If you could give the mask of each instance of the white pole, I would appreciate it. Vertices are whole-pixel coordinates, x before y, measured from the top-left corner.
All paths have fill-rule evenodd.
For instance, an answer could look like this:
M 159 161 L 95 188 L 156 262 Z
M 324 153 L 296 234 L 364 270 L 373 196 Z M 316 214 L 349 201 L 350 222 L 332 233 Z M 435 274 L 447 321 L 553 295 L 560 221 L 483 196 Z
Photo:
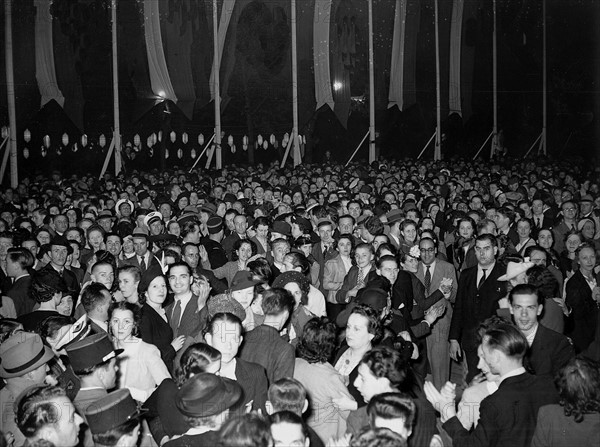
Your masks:
M 370 130 L 369 132 L 367 132 L 361 141 L 358 145 L 353 153 L 349 159 L 346 163 L 345 166 L 348 166 L 350 162 L 351 162 L 358 151 L 367 138 L 370 134 Z
M 220 60 L 219 53 L 218 30 L 218 9 L 217 0 L 213 0 L 213 33 L 214 55 L 214 62 L 215 72 L 214 81 L 215 103 L 215 141 L 216 163 L 216 169 L 222 169 L 221 144 L 221 118 L 220 103 L 221 99 L 220 94 Z M 223 7 L 224 9 L 226 7 L 224 2 Z
M 213 141 L 215 137 L 214 133 L 211 138 L 205 146 L 202 151 L 198 156 L 195 162 L 192 166 L 189 171 L 189 173 L 192 173 L 193 170 L 199 162 L 201 158 L 207 150 Z
M 12 0 L 5 0 L 5 53 L 6 75 L 9 122 L 9 144 L 6 151 L 10 153 L 11 185 L 15 189 L 18 185 L 17 147 L 16 140 L 17 131 L 16 126 L 15 88 L 14 80 L 13 65 L 12 24 Z
M 298 138 L 298 129 L 299 125 L 298 120 L 298 84 L 297 61 L 297 23 L 296 0 L 291 0 L 291 17 L 292 39 L 292 74 L 293 118 L 293 128 L 292 135 L 294 151 L 293 152 L 293 163 L 295 167 L 300 164 L 300 146 Z
M 542 138 L 540 142 L 543 153 L 545 156 L 547 153 L 547 82 L 547 44 L 546 40 L 547 36 L 546 34 L 547 30 L 546 7 L 546 0 L 542 0 L 543 28 L 543 97 L 543 121 Z
M 117 4 L 117 0 L 112 0 L 111 5 L 112 31 L 112 60 L 113 90 L 114 132 L 113 141 L 114 141 L 115 161 L 115 176 L 117 176 L 122 168 L 121 153 L 120 117 L 119 106 L 118 68 L 117 39 L 117 18 L 116 14 Z
M 373 25 L 373 0 L 368 0 L 369 37 L 369 76 L 370 98 L 370 122 L 369 131 L 370 135 L 369 152 L 369 163 L 374 162 L 376 157 L 375 136 L 375 97 L 374 74 L 374 43 L 373 32 L 374 34 Z
M 294 141 L 291 137 L 287 145 L 280 165 L 280 169 L 284 168 L 285 165 L 288 157 L 290 149 L 294 142 Z M 296 166 L 295 162 L 296 154 L 295 152 L 294 154 L 294 166 Z M 293 129 L 292 132 L 293 134 Z
M 434 160 L 441 160 L 441 94 L 440 90 L 441 86 L 440 75 L 440 60 L 439 37 L 439 13 L 438 0 L 435 0 L 434 4 L 435 8 L 435 12 L 434 16 L 435 22 L 435 44 L 436 66 L 436 126 L 434 156 Z
M 498 115 L 497 92 L 497 17 L 496 0 L 493 0 L 493 75 L 493 134 L 490 158 L 494 158 L 493 157 L 498 148 Z

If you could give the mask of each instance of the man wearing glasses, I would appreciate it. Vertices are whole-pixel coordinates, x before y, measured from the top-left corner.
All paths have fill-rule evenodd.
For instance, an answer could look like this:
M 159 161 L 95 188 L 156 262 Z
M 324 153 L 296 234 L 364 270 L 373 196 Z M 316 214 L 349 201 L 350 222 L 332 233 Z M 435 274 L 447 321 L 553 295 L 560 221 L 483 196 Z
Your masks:
M 554 236 L 554 248 L 557 253 L 562 253 L 565 249 L 564 241 L 565 235 L 573 229 L 577 229 L 577 222 L 578 208 L 576 203 L 572 201 L 564 201 L 561 206 L 562 221 L 552 229 Z

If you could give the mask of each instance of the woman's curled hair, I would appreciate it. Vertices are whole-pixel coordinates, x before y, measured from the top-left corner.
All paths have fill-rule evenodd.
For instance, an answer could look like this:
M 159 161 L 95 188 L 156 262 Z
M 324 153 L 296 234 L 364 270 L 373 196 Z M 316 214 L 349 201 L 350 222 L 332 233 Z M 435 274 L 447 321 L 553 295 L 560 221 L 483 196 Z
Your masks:
M 594 361 L 580 356 L 570 360 L 564 367 L 560 369 L 555 378 L 555 383 L 558 389 L 560 398 L 560 405 L 563 406 L 565 416 L 574 418 L 575 422 L 579 423 L 583 421 L 585 414 L 589 414 L 600 413 L 600 363 Z
M 324 363 L 330 360 L 335 349 L 336 345 L 336 325 L 325 317 L 315 318 L 308 321 L 304 327 L 303 335 L 296 349 L 297 356 L 305 360 L 309 363 Z

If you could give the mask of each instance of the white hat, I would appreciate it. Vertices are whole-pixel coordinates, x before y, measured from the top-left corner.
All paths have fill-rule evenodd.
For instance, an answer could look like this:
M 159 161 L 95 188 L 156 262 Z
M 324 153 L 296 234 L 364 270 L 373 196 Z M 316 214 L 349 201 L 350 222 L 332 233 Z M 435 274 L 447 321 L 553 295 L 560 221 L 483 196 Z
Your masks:
M 163 217 L 161 213 L 158 211 L 152 211 L 154 212 L 150 212 L 144 219 L 144 225 L 147 227 L 149 227 L 150 222 L 158 218 L 158 219 L 162 221 Z
M 121 199 L 116 203 L 115 207 L 115 211 L 118 216 L 122 215 L 121 214 L 119 210 L 120 206 L 125 203 L 128 203 L 130 206 L 132 213 L 134 209 L 135 208 L 133 202 L 127 199 Z
M 508 262 L 506 274 L 503 275 L 498 278 L 498 281 L 508 281 L 515 278 L 521 274 L 526 272 L 526 271 L 537 264 L 530 262 Z

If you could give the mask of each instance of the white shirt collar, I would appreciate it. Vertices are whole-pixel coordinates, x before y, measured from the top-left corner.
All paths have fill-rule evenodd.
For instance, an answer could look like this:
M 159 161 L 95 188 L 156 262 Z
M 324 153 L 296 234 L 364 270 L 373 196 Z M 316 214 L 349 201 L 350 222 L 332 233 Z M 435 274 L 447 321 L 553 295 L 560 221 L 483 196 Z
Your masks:
M 427 267 L 429 267 L 429 270 L 432 277 L 437 263 L 437 260 L 433 259 L 435 260 L 429 265 L 422 264 L 423 266 L 423 274 L 425 275 L 427 271 Z
M 178 300 L 181 304 L 181 312 L 182 316 L 187 305 L 190 301 L 193 295 L 191 291 L 180 297 L 175 297 L 175 306 Z
M 521 367 L 515 369 L 507 373 L 500 377 L 498 384 L 500 384 L 506 379 L 512 377 L 518 376 L 525 373 L 526 372 L 525 368 L 521 366 Z
M 539 323 L 536 323 L 536 324 L 533 330 L 530 334 L 526 336 L 527 341 L 529 346 L 531 346 L 535 338 L 537 331 L 539 327 Z

